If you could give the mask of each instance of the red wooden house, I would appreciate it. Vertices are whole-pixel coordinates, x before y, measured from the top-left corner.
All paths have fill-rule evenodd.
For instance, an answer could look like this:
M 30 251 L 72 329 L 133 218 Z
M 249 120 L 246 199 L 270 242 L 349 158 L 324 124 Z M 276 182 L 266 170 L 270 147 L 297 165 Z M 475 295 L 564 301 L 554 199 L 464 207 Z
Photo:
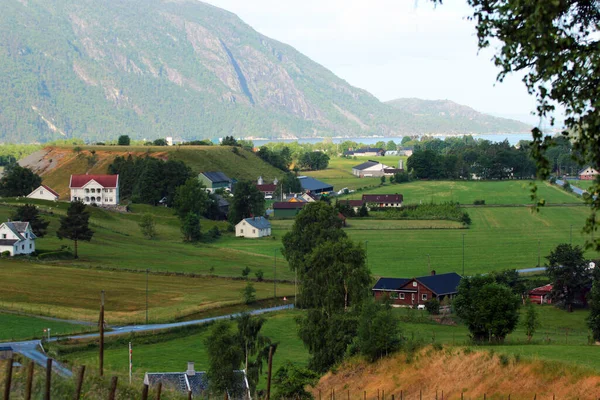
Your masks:
M 528 296 L 531 302 L 537 304 L 552 304 L 551 298 L 551 294 L 553 286 L 552 284 L 548 284 L 543 286 L 535 288 L 528 292 Z
M 447 297 L 451 299 L 457 294 L 459 284 L 462 277 L 455 273 L 436 274 L 433 270 L 432 274 L 427 276 L 414 278 L 380 278 L 372 289 L 374 297 L 378 299 L 388 295 L 392 300 L 392 304 L 400 306 L 414 306 L 423 305 L 431 299 L 436 298 L 440 301 Z

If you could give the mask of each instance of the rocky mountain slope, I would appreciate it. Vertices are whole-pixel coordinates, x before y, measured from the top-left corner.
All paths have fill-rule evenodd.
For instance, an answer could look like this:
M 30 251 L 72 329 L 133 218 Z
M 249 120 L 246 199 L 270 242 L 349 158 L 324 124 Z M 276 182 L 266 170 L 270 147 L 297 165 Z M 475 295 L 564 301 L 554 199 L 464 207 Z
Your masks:
M 195 0 L 6 0 L 0 14 L 0 134 L 0 141 L 24 142 L 76 137 L 91 141 L 113 139 L 122 134 L 149 139 L 170 136 L 192 139 L 230 135 L 239 136 L 283 137 L 393 135 L 438 132 L 444 129 L 472 133 L 471 127 L 449 123 L 448 127 L 438 127 L 436 120 L 426 119 L 382 103 L 366 91 L 355 88 L 289 46 L 261 35 L 231 13 Z

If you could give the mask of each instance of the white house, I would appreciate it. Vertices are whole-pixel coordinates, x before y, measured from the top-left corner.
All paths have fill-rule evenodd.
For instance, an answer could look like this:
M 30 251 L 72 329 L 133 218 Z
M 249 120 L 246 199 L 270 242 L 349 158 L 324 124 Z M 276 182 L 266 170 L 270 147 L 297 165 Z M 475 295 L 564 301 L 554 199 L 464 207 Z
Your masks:
M 49 187 L 44 185 L 42 185 L 36 189 L 29 194 L 27 198 L 44 200 L 57 201 L 59 198 L 59 194 L 55 191 Z
M 119 175 L 71 175 L 70 184 L 70 193 L 71 201 L 81 201 L 86 204 L 91 204 L 95 203 L 99 206 L 115 206 L 119 204 L 119 190 L 118 181 Z
M 583 180 L 593 180 L 599 173 L 599 172 L 590 166 L 587 166 L 578 173 L 580 179 Z
M 32 254 L 35 250 L 35 242 L 36 236 L 32 230 L 29 222 L 17 222 L 19 221 L 11 222 L 10 221 L 0 224 L 0 252 L 9 251 L 11 256 L 23 254 Z
M 353 167 L 352 170 L 353 175 L 360 177 L 379 177 L 385 175 L 385 169 L 389 169 L 390 167 L 376 161 L 370 160 L 366 162 Z
M 271 234 L 271 224 L 266 218 L 262 217 L 254 217 L 241 220 L 236 226 L 236 237 L 241 237 L 258 238 L 272 235 Z

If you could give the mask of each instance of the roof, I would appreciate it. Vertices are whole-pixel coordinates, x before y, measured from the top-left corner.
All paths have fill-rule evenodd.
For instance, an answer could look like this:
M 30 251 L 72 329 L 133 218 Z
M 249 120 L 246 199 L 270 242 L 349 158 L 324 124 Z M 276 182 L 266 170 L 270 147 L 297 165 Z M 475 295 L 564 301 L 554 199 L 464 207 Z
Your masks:
M 228 201 L 224 199 L 224 197 L 220 195 L 216 194 L 215 197 L 217 201 L 218 206 L 221 207 L 227 207 L 230 205 Z
M 591 174 L 593 175 L 597 174 L 597 171 L 592 167 L 589 165 L 588 165 L 583 168 L 583 169 L 578 172 L 578 175 L 582 175 L 587 169 L 592 169 L 592 170 Z M 596 173 L 594 173 L 595 171 Z
M 543 295 L 551 293 L 553 286 L 552 284 L 548 284 L 543 286 L 535 288 L 529 291 L 529 294 L 532 295 Z
M 216 172 L 201 172 L 202 176 L 203 175 L 209 180 L 214 183 L 219 182 L 231 182 L 231 179 L 226 176 L 223 172 L 218 171 Z
M 177 389 L 183 393 L 187 393 L 188 388 L 192 390 L 192 395 L 200 397 L 208 389 L 209 383 L 206 372 L 202 371 L 196 371 L 194 375 L 189 375 L 185 372 L 153 373 L 146 373 L 149 386 L 153 386 L 160 382 L 165 386 L 169 386 Z M 235 386 L 232 390 L 228 390 L 229 399 L 233 400 L 240 399 L 247 399 L 247 394 L 249 389 L 244 371 L 233 371 L 236 378 Z
M 353 167 L 352 169 L 360 170 L 364 170 L 377 165 L 382 165 L 378 162 L 372 161 L 368 161 Z
M 0 246 L 12 246 L 20 240 L 14 239 L 0 239 Z
M 303 190 L 315 191 L 319 190 L 323 191 L 326 190 L 331 191 L 333 190 L 333 186 L 329 184 L 320 181 L 311 177 L 305 176 L 299 176 L 298 178 L 300 181 Z
M 57 197 L 59 197 L 59 194 L 55 191 L 49 187 L 45 185 L 41 185 L 30 193 L 27 197 L 28 197 L 34 194 L 41 188 L 43 188 L 52 194 Z
M 273 209 L 298 209 L 303 208 L 305 204 L 309 204 L 305 202 L 276 202 L 274 203 L 273 204 Z
M 17 237 L 17 241 L 24 240 L 25 240 L 25 236 L 21 235 L 27 231 L 29 226 L 29 222 L 13 221 L 14 222 L 8 221 L 1 224 L 4 225 L 14 233 Z M 35 233 L 34 235 L 31 231 L 32 238 L 36 238 Z
M 118 179 L 119 175 L 93 175 L 83 174 L 81 175 L 71 175 L 71 178 L 69 188 L 80 188 L 84 186 L 93 180 L 102 186 L 106 188 L 118 188 Z
M 403 194 L 385 194 L 379 195 L 371 194 L 373 195 L 364 194 L 362 197 L 363 202 L 384 203 L 398 203 L 403 201 Z
M 376 152 L 381 152 L 386 150 L 379 148 L 364 147 L 366 148 L 362 148 L 357 150 L 352 151 L 355 153 L 359 153 Z
M 12 347 L 8 346 L 2 346 L 4 347 L 0 347 L 0 351 L 11 351 L 13 350 Z
M 455 272 L 450 273 L 431 275 L 415 278 L 414 279 L 433 291 L 437 295 L 443 295 L 456 293 L 459 284 L 462 277 Z M 398 290 L 412 280 L 407 278 L 388 278 L 382 277 L 377 282 L 373 288 L 373 290 L 378 290 L 382 291 L 389 290 L 391 291 Z
M 258 229 L 266 229 L 271 227 L 270 223 L 266 218 L 262 217 L 254 217 L 250 218 L 247 218 L 242 221 L 244 221 L 248 223 L 250 225 Z
M 384 168 L 384 172 L 387 173 L 399 173 L 404 172 L 404 169 L 396 168 Z
M 341 200 L 340 199 L 339 204 L 346 205 L 353 207 L 360 207 L 364 204 L 362 200 Z
M 274 192 L 276 189 L 277 185 L 273 184 L 256 184 L 257 189 L 262 192 Z

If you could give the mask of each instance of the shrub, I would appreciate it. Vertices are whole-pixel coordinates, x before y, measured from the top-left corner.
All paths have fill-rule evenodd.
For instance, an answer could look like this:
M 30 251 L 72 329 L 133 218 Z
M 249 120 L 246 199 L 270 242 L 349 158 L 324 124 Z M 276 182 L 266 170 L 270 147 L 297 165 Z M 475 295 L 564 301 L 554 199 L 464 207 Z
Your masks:
M 10 257 L 11 254 L 10 251 L 6 250 L 8 251 L 2 251 L 4 252 L 0 253 L 2 257 Z
M 503 366 L 508 366 L 510 361 L 508 356 L 504 354 L 502 354 L 499 356 L 500 364 Z
M 256 300 L 256 290 L 250 282 L 248 282 L 248 283 L 244 289 L 243 288 L 242 293 L 243 299 L 245 304 L 251 304 L 255 302 Z
M 244 279 L 248 279 L 249 273 L 250 275 L 251 269 L 247 266 L 242 270 L 241 274 Z
M 211 238 L 215 239 L 221 236 L 221 233 L 218 227 L 217 226 L 213 226 L 208 232 L 208 233 Z
M 563 187 L 564 190 L 568 192 L 573 192 L 573 190 L 569 182 L 565 181 L 562 187 Z
M 550 183 L 552 184 L 556 184 L 556 180 L 557 180 L 555 176 L 552 176 L 550 179 Z
M 255 275 L 258 282 L 262 282 L 264 279 L 264 272 L 261 270 L 259 270 L 255 272 Z
M 485 205 L 485 200 L 481 199 L 479 200 L 474 200 L 473 204 L 476 205 Z
M 41 261 L 46 260 L 46 261 L 51 260 L 62 260 L 73 259 L 73 253 L 67 250 L 61 250 L 59 251 L 42 253 L 37 256 L 37 259 Z
M 440 311 L 440 303 L 438 299 L 437 298 L 433 298 L 425 303 L 425 307 L 429 314 L 434 315 L 438 315 Z

